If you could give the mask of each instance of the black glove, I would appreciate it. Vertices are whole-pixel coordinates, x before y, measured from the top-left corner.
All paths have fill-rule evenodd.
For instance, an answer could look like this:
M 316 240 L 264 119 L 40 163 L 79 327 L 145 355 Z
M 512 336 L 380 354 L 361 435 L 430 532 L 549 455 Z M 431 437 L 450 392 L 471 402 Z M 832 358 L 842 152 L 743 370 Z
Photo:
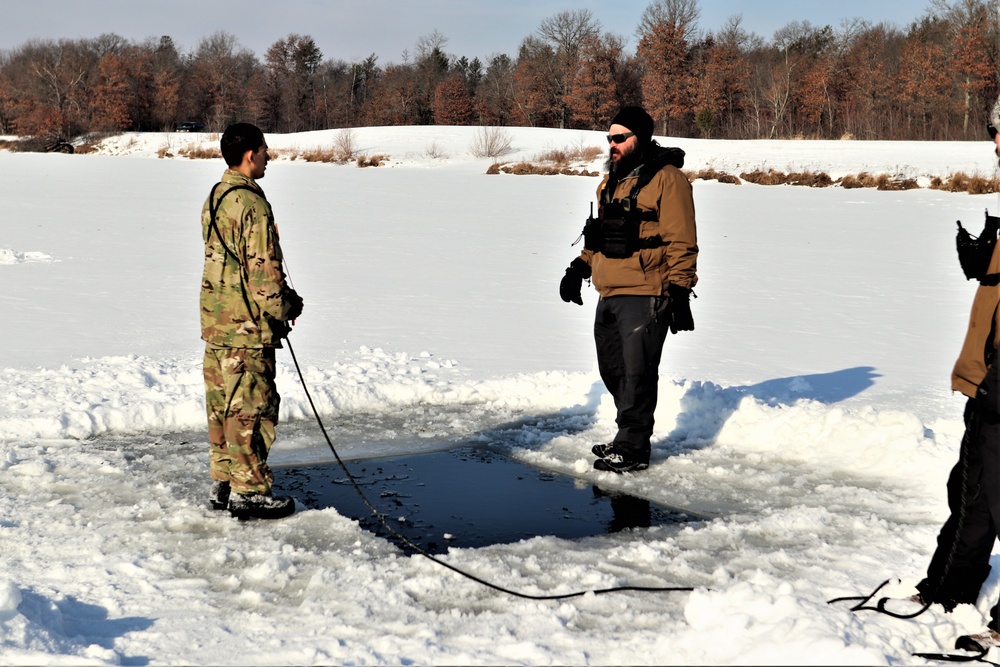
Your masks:
M 289 289 L 285 295 L 285 301 L 288 303 L 287 314 L 284 320 L 289 321 L 297 319 L 301 314 L 303 310 L 303 300 L 293 289 Z
M 573 302 L 583 306 L 582 295 L 582 282 L 591 276 L 591 270 L 588 264 L 579 258 L 575 258 L 566 270 L 565 274 L 560 283 L 559 291 L 561 299 L 565 302 Z
M 675 334 L 680 331 L 693 331 L 695 327 L 692 313 L 690 307 L 690 296 L 692 292 L 690 289 L 686 288 L 670 283 L 667 288 L 668 295 L 670 299 L 669 309 L 670 315 L 670 331 Z

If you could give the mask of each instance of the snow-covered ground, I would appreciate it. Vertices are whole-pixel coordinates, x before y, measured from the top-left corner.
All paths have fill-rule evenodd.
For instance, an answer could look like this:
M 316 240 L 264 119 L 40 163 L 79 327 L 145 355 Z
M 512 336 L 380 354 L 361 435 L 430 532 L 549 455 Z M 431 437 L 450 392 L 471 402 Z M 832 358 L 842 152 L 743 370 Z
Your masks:
M 1000 589 L 1000 574 L 990 577 L 978 604 L 903 621 L 827 603 L 833 597 L 864 593 L 892 577 L 887 593 L 905 597 L 923 574 L 946 510 L 944 480 L 957 455 L 963 399 L 949 392 L 949 373 L 963 336 L 974 287 L 960 273 L 954 249 L 955 219 L 978 231 L 984 209 L 999 210 L 998 198 L 924 190 L 900 192 L 694 183 L 701 252 L 694 331 L 667 338 L 652 467 L 624 478 L 592 471 L 589 447 L 613 434 L 614 409 L 596 372 L 591 331 L 595 292 L 585 291 L 585 307 L 561 303 L 556 290 L 598 183 L 593 177 L 486 175 L 491 160 L 471 157 L 475 128 L 355 129 L 359 149 L 391 158 L 379 168 L 275 160 L 262 183 L 276 212 L 291 278 L 307 304 L 290 340 L 340 455 L 348 459 L 482 443 L 536 466 L 719 518 L 680 531 L 657 528 L 569 541 L 549 537 L 446 554 L 447 561 L 501 585 L 538 595 L 624 585 L 697 587 L 695 593 L 590 595 L 562 602 L 531 602 L 493 592 L 417 556 L 409 558 L 330 509 L 303 511 L 283 521 L 239 523 L 209 510 L 197 296 L 202 254 L 198 216 L 205 195 L 224 169 L 221 161 L 156 158 L 211 135 L 131 135 L 109 139 L 97 155 L 0 154 L 0 268 L 4 329 L 0 358 L 0 652 L 1 664 L 549 664 L 891 664 L 920 662 L 912 652 L 949 650 L 956 635 L 979 630 Z M 814 170 L 839 176 L 868 170 L 926 180 L 958 171 L 994 175 L 990 143 L 744 142 L 662 139 L 688 151 L 688 168 Z M 329 458 L 286 349 L 278 355 L 284 431 L 271 454 L 279 467 Z M 512 162 L 547 150 L 604 143 L 602 133 L 514 128 Z M 333 145 L 336 131 L 268 137 L 269 146 L 288 151 Z M 378 438 L 355 438 L 358 423 L 369 425 Z

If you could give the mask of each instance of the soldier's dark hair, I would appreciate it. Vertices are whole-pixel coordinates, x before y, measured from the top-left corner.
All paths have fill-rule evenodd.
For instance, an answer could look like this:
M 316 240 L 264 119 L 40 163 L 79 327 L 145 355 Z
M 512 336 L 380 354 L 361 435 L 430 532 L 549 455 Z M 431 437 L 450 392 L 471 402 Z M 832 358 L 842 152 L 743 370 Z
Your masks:
M 253 124 L 247 123 L 236 123 L 227 127 L 220 141 L 221 152 L 226 163 L 229 167 L 239 166 L 242 162 L 243 156 L 247 150 L 256 151 L 264 144 L 264 136 L 261 130 Z

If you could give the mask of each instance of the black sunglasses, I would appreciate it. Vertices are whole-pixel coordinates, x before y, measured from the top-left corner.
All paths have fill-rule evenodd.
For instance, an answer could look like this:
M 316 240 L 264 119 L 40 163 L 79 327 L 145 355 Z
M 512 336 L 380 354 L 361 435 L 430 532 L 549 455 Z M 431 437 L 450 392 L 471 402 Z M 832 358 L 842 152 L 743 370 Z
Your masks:
M 998 132 L 997 128 L 991 123 L 987 123 L 987 130 L 990 136 L 991 140 L 995 140 L 995 138 Z
M 606 137 L 609 144 L 613 143 L 620 144 L 624 142 L 629 138 L 635 135 L 635 132 L 628 132 L 628 133 L 609 135 Z

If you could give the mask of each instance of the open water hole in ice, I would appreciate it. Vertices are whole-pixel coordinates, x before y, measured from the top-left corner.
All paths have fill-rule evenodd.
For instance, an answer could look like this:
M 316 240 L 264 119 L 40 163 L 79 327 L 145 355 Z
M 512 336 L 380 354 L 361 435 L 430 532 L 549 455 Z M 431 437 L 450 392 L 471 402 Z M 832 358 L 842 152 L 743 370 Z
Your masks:
M 513 542 L 538 536 L 553 536 L 570 539 L 655 526 L 682 526 L 705 517 L 616 491 L 609 492 L 581 479 L 532 467 L 505 455 L 504 443 L 527 429 L 536 437 L 549 432 L 552 436 L 588 428 L 591 418 L 574 415 L 525 416 L 503 411 L 471 409 L 467 406 L 413 406 L 388 413 L 339 415 L 324 427 L 331 440 L 329 446 L 317 424 L 304 419 L 283 425 L 284 447 L 272 454 L 271 461 L 281 492 L 291 494 L 308 509 L 334 508 L 342 515 L 358 521 L 361 527 L 391 541 L 409 555 L 417 548 L 433 553 L 444 553 L 451 547 L 471 548 Z M 331 454 L 330 445 L 336 449 L 343 465 Z M 367 505 L 366 500 L 377 510 L 377 518 Z
M 680 525 L 702 519 L 689 512 L 656 504 L 646 499 L 617 492 L 606 492 L 597 486 L 564 475 L 539 470 L 482 447 L 465 447 L 458 449 L 396 457 L 384 457 L 344 463 L 359 488 L 355 489 L 343 468 L 337 463 L 282 468 L 283 488 L 310 509 L 336 508 L 340 514 L 359 521 L 362 527 L 393 542 L 407 553 L 414 553 L 413 544 L 430 553 L 445 553 L 449 547 L 476 547 L 513 542 L 538 536 L 553 536 L 570 539 L 662 525 Z M 359 489 L 384 519 L 378 520 L 360 497 Z
M 460 407 L 430 408 L 423 406 L 397 409 L 391 413 L 347 413 L 323 420 L 337 457 L 314 420 L 288 420 L 278 426 L 278 439 L 268 459 L 275 474 L 275 494 L 295 497 L 300 511 L 333 508 L 341 515 L 357 521 L 362 528 L 392 542 L 405 553 L 412 554 L 415 546 L 430 553 L 444 553 L 451 547 L 473 548 L 545 536 L 571 539 L 655 527 L 679 528 L 706 520 L 692 510 L 676 508 L 618 491 L 604 490 L 589 481 L 531 466 L 507 456 L 504 442 L 526 428 L 535 436 L 550 431 L 553 436 L 586 428 L 588 419 L 573 415 L 533 416 L 527 419 L 507 412 L 474 413 Z M 106 436 L 93 442 L 98 448 L 123 449 L 128 459 L 141 460 L 151 453 L 167 467 L 179 491 L 197 505 L 206 504 L 210 481 L 207 474 L 208 449 L 205 434 L 198 431 L 160 435 Z M 171 464 L 161 458 L 164 451 L 174 452 Z M 376 509 L 381 518 L 375 517 L 360 494 Z

